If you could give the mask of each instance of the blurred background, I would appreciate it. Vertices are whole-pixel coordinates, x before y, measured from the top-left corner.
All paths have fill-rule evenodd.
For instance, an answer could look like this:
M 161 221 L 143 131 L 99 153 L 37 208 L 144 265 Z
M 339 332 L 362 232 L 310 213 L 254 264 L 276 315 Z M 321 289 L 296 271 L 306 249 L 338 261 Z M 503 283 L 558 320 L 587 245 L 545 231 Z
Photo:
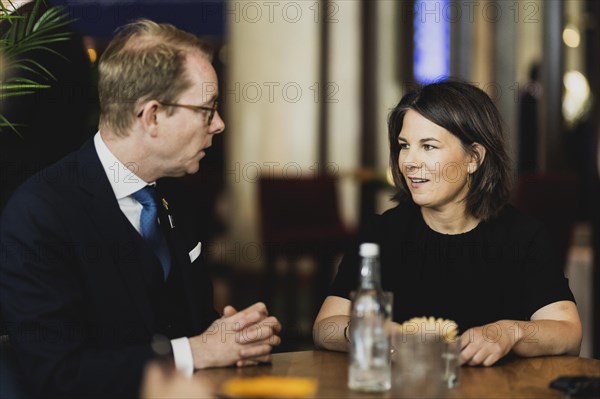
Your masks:
M 214 64 L 220 79 L 220 112 L 228 128 L 217 137 L 198 174 L 184 181 L 200 213 L 199 220 L 204 236 L 204 253 L 214 271 L 217 308 L 230 303 L 241 308 L 262 299 L 284 324 L 282 351 L 310 348 L 312 323 L 345 248 L 368 216 L 391 208 L 386 116 L 408 90 L 424 83 L 449 76 L 469 81 L 487 92 L 501 111 L 509 138 L 516 179 L 513 203 L 542 220 L 549 230 L 576 297 L 584 326 L 583 356 L 600 358 L 600 255 L 600 228 L 599 191 L 600 3 L 595 1 L 523 0 L 299 0 L 295 1 L 107 0 L 53 1 L 74 18 L 72 47 L 73 57 L 82 57 L 76 72 L 66 72 L 44 96 L 36 95 L 25 105 L 11 107 L 25 128 L 43 120 L 43 134 L 26 132 L 20 138 L 6 128 L 0 131 L 2 163 L 2 204 L 22 179 L 95 134 L 98 115 L 96 85 L 98 59 L 117 27 L 139 17 L 170 23 L 208 39 L 215 48 Z M 60 121 L 77 118 L 81 121 L 71 134 L 58 127 Z M 50 153 L 45 139 L 61 147 Z

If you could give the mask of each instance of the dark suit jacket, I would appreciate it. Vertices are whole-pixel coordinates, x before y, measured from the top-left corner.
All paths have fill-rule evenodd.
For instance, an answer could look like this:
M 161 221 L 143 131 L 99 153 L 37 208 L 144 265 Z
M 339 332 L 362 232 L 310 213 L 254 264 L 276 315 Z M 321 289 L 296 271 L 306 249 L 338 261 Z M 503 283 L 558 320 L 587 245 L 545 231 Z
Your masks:
M 2 215 L 0 231 L 0 302 L 12 342 L 15 347 L 21 374 L 26 376 L 27 385 L 35 395 L 120 397 L 137 395 L 144 363 L 154 356 L 151 346 L 154 334 L 159 333 L 155 304 L 156 276 L 161 274 L 158 260 L 121 211 L 106 175 L 102 168 L 91 139 L 79 150 L 30 178 L 12 197 Z M 213 308 L 211 280 L 201 256 L 191 263 L 189 253 L 198 243 L 193 226 L 185 226 L 189 215 L 177 207 L 176 197 L 163 195 L 169 205 L 169 210 L 175 221 L 175 228 L 166 231 L 172 257 L 181 273 L 180 291 L 185 293 L 186 308 L 189 313 L 188 337 L 199 334 L 218 316 Z

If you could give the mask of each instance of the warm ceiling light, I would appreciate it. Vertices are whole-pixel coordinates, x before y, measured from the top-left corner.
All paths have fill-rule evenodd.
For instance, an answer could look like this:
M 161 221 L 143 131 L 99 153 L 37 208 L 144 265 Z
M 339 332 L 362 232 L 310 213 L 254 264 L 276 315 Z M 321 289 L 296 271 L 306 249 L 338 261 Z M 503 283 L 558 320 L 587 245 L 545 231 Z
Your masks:
M 95 62 L 97 58 L 97 54 L 95 49 L 91 48 L 87 48 L 87 52 L 91 63 L 95 63 Z
M 584 75 L 578 71 L 569 71 L 564 74 L 563 82 L 565 90 L 563 96 L 562 109 L 564 117 L 568 124 L 572 126 L 586 115 L 591 105 L 591 93 L 588 81 Z
M 567 26 L 564 30 L 562 35 L 564 43 L 569 47 L 574 48 L 578 47 L 580 43 L 580 35 L 579 31 L 576 27 L 572 26 Z

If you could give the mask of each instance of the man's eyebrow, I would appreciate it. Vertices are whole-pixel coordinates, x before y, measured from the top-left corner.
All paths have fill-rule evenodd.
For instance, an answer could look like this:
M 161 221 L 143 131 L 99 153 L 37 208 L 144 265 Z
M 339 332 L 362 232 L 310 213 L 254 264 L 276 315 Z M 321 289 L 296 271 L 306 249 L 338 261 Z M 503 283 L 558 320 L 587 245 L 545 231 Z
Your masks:
M 203 101 L 202 104 L 205 105 L 211 105 L 217 100 L 219 96 L 218 94 L 215 94 L 211 96 L 207 101 Z

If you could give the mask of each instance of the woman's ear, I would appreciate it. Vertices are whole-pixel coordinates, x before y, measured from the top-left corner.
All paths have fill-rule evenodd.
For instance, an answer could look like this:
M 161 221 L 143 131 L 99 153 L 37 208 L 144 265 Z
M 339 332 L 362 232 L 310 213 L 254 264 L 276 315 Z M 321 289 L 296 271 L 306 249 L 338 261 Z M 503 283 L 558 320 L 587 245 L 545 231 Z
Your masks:
M 471 144 L 472 154 L 470 162 L 468 165 L 468 173 L 470 174 L 475 173 L 484 160 L 486 155 L 486 151 L 485 147 L 478 143 Z

